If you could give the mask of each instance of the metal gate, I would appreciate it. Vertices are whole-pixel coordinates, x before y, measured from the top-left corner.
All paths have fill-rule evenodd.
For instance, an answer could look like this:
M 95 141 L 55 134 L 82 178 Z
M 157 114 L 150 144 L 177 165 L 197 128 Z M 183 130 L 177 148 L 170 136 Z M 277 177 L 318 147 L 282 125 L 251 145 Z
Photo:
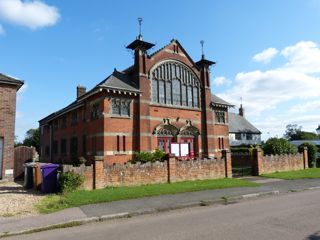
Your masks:
M 232 165 L 232 173 L 233 177 L 237 177 L 248 176 L 253 175 L 252 161 L 252 157 L 250 153 L 248 152 L 233 152 L 231 153 Z
M 2 179 L 2 175 L 3 163 L 3 153 L 4 143 L 3 138 L 0 138 L 0 179 Z

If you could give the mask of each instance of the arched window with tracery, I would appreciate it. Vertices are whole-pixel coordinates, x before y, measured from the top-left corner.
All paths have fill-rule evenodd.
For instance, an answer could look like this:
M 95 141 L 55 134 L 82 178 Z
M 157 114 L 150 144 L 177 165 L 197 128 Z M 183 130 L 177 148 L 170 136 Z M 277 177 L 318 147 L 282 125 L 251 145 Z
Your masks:
M 157 66 L 152 72 L 152 91 L 152 102 L 154 103 L 179 106 L 194 108 L 200 108 L 200 82 L 196 75 L 192 71 L 189 67 L 179 62 L 173 61 L 167 61 Z

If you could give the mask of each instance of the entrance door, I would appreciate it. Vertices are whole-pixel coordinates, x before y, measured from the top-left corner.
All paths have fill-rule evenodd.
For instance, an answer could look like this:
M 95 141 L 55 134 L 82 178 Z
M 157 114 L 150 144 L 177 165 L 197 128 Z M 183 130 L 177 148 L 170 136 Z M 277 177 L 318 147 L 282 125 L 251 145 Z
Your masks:
M 0 138 L 0 179 L 2 179 L 2 173 L 3 159 L 3 153 L 4 143 L 3 138 Z

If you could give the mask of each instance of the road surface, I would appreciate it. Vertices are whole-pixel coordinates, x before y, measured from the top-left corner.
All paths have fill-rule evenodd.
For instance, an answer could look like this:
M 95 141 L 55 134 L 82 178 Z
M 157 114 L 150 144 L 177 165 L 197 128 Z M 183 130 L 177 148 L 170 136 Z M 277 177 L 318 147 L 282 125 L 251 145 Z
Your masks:
M 66 239 L 74 239 L 78 240 L 87 239 L 104 239 L 113 240 L 117 239 L 142 240 L 161 240 L 176 239 L 193 240 L 198 239 L 205 240 L 220 239 L 224 240 L 231 239 L 257 239 L 261 240 L 266 239 L 288 239 L 292 240 L 297 239 L 309 239 L 311 240 L 320 239 L 320 190 L 312 190 L 307 191 L 245 201 L 229 205 L 222 205 L 198 207 L 130 218 L 114 220 L 100 223 L 96 223 L 65 229 L 59 229 L 43 232 L 21 236 L 11 237 L 7 239 L 37 240 Z

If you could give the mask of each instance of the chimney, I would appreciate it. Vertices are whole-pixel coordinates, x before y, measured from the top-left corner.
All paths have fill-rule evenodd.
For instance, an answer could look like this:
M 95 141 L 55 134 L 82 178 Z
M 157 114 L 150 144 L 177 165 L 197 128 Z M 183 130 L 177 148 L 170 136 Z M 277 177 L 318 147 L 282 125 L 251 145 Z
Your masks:
M 239 110 L 239 115 L 243 117 L 245 117 L 245 110 L 242 105 L 241 103 Z
M 86 93 L 86 87 L 79 85 L 77 87 L 77 99 Z

